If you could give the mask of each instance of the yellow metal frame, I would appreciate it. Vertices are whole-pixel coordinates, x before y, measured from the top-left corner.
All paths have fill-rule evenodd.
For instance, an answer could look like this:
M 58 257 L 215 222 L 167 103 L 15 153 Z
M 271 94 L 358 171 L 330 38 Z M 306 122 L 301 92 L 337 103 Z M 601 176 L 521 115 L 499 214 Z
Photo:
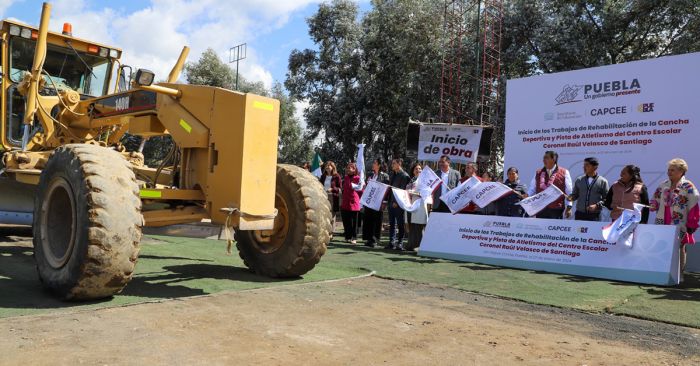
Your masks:
M 47 98 L 36 94 L 47 44 L 61 45 L 69 38 L 75 50 L 84 51 L 91 45 L 102 45 L 47 31 L 50 7 L 45 3 L 42 14 L 31 77 L 26 78 L 28 105 L 44 105 L 35 112 L 43 127 L 43 132 L 32 139 L 25 152 L 7 151 L 3 157 L 9 174 L 19 181 L 35 184 L 52 148 L 68 143 L 85 142 L 122 149 L 118 139 L 128 130 L 133 134 L 145 137 L 170 134 L 180 152 L 177 189 L 168 187 L 176 172 L 161 170 L 157 177 L 154 169 L 132 161 L 137 176 L 152 180 L 139 191 L 145 203 L 154 202 L 159 204 L 146 206 L 159 208 L 143 211 L 147 226 L 159 226 L 198 221 L 208 217 L 215 224 L 229 223 L 242 230 L 270 230 L 274 227 L 279 108 L 279 101 L 265 97 L 206 86 L 176 84 L 189 50 L 184 47 L 168 78 L 168 83 L 137 87 L 144 91 L 155 93 L 155 106 L 133 112 L 127 108 L 124 113 L 101 118 L 90 115 L 93 99 L 81 100 L 69 92 Z M 12 82 L 8 79 L 8 31 L 13 22 L 5 22 L 0 29 L 0 36 L 3 40 L 3 79 L 2 98 L 6 101 L 7 89 Z M 7 116 L 6 103 L 2 104 L 2 143 L 6 150 L 14 148 L 7 141 L 6 125 Z M 108 96 L 128 100 L 134 91 L 130 90 Z M 47 111 L 55 106 L 60 110 L 55 120 Z M 33 117 L 27 116 L 25 122 L 34 122 Z M 174 208 L 161 209 L 164 204 Z M 106 83 L 110 86 L 112 73 Z M 114 112 L 118 112 L 115 100 Z

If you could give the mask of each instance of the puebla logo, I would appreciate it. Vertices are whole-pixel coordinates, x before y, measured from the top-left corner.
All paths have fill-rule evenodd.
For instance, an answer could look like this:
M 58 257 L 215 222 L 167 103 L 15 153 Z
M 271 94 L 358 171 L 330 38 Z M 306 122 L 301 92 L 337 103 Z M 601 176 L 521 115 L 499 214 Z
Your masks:
M 592 100 L 602 98 L 623 96 L 641 93 L 641 84 L 637 78 L 620 80 L 607 81 L 581 85 L 568 84 L 564 86 L 562 90 L 555 99 L 557 105 L 581 101 L 585 99 Z

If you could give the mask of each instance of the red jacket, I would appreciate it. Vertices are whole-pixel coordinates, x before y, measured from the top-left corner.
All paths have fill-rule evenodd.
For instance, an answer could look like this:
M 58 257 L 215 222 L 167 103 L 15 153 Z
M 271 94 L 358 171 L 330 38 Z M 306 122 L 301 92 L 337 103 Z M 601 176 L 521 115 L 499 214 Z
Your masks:
M 350 176 L 346 175 L 343 179 L 342 192 L 342 198 L 340 206 L 341 210 L 352 211 L 360 211 L 361 206 L 360 201 L 360 193 L 356 191 L 352 188 L 352 184 L 356 185 L 360 183 L 360 175 L 354 175 Z
M 549 177 L 545 168 L 539 169 L 536 173 L 535 177 L 536 193 L 540 193 L 549 187 L 550 183 L 559 188 L 562 192 L 566 192 L 565 188 L 566 176 L 567 170 L 558 166 L 557 167 L 556 171 L 553 172 L 553 176 Z M 563 209 L 565 204 L 564 199 L 564 195 L 547 206 L 547 208 L 554 209 Z

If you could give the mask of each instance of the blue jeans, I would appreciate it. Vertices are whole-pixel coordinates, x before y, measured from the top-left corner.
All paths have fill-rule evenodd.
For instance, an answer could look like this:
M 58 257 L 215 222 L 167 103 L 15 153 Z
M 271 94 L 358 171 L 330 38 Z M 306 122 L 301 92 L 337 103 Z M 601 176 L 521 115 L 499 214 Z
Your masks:
M 401 245 L 405 234 L 405 211 L 399 207 L 389 207 L 388 211 L 389 213 L 389 222 L 390 226 L 389 231 L 389 240 L 392 245 Z M 396 238 L 396 229 L 398 225 L 398 238 Z

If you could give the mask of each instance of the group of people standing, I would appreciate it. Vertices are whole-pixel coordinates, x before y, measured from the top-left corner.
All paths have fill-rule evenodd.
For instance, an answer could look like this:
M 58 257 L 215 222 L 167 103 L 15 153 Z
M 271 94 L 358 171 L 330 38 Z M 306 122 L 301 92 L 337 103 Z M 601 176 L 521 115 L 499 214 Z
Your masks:
M 379 246 L 382 232 L 384 211 L 388 211 L 389 227 L 389 242 L 384 248 L 403 251 L 413 251 L 419 246 L 424 228 L 427 223 L 429 202 L 425 202 L 414 212 L 405 212 L 395 201 L 393 194 L 389 191 L 380 210 L 375 210 L 365 207 L 361 214 L 360 198 L 364 187 L 359 186 L 360 178 L 355 163 L 349 163 L 346 167 L 345 175 L 341 177 L 338 173 L 335 165 L 331 160 L 325 163 L 323 173 L 319 179 L 329 196 L 333 212 L 333 225 L 335 225 L 335 217 L 339 211 L 343 221 L 345 240 L 353 244 L 357 244 L 358 226 L 362 228 L 362 239 L 368 247 L 375 248 Z M 412 166 L 409 174 L 403 168 L 403 162 L 400 158 L 392 160 L 391 169 L 387 173 L 387 167 L 382 159 L 375 159 L 372 163 L 371 170 L 367 172 L 367 181 L 374 180 L 389 186 L 411 191 L 415 188 L 416 181 L 422 170 L 422 165 L 417 163 Z
M 508 169 L 508 179 L 504 182 L 519 193 L 501 198 L 499 207 L 505 207 L 505 213 L 513 213 L 507 216 L 521 216 L 516 207 L 516 203 L 522 198 L 542 192 L 551 185 L 557 186 L 565 195 L 553 202 L 537 214 L 536 217 L 554 219 L 570 218 L 573 214 L 575 220 L 600 221 L 603 208 L 610 210 L 610 219 L 613 221 L 619 218 L 625 209 L 634 209 L 634 203 L 643 205 L 641 223 L 647 224 L 650 210 L 656 212 L 655 224 L 668 225 L 675 225 L 679 227 L 679 240 L 681 245 L 680 262 L 682 273 L 686 265 L 686 245 L 696 243 L 693 235 L 700 223 L 699 194 L 693 183 L 687 179 L 688 165 L 683 159 L 677 158 L 670 160 L 667 165 L 667 178 L 656 189 L 651 199 L 641 176 L 639 167 L 635 165 L 626 165 L 621 169 L 620 176 L 611 186 L 604 177 L 598 174 L 599 161 L 595 157 L 584 158 L 583 173 L 573 183 L 568 170 L 558 166 L 558 154 L 553 151 L 546 151 L 543 158 L 543 167 L 536 172 L 525 195 L 521 193 L 526 189 L 517 178 L 517 168 Z
M 600 221 L 603 208 L 607 208 L 613 221 L 619 217 L 625 209 L 633 209 L 635 203 L 644 205 L 641 222 L 647 224 L 650 210 L 656 212 L 655 224 L 675 225 L 679 227 L 681 245 L 681 269 L 685 268 L 685 245 L 694 243 L 693 234 L 699 225 L 700 217 L 697 188 L 685 176 L 688 171 L 688 164 L 683 159 L 674 159 L 668 162 L 667 171 L 668 178 L 650 196 L 640 174 L 640 167 L 626 164 L 621 170 L 619 178 L 610 186 L 607 179 L 598 174 L 599 161 L 593 157 L 584 159 L 583 174 L 573 180 L 569 171 L 558 165 L 558 153 L 546 150 L 543 157 L 543 166 L 534 173 L 529 185 L 522 184 L 517 167 L 509 167 L 504 182 L 513 192 L 481 209 L 472 203 L 459 212 L 463 214 L 474 214 L 524 217 L 525 213 L 518 201 L 541 192 L 554 185 L 565 194 L 537 214 L 536 218 L 559 219 L 572 217 L 576 220 Z M 452 168 L 449 156 L 442 156 L 438 162 L 437 174 L 443 182 L 416 212 L 406 212 L 396 203 L 390 191 L 380 210 L 365 209 L 360 219 L 362 187 L 355 163 L 348 163 L 344 177 L 340 177 L 333 162 L 326 162 L 320 181 L 328 193 L 333 211 L 333 224 L 338 211 L 342 217 L 345 240 L 356 245 L 359 223 L 362 227 L 362 238 L 368 247 L 378 247 L 381 238 L 384 209 L 389 213 L 389 242 L 384 248 L 398 250 L 414 250 L 419 246 L 430 212 L 449 212 L 447 205 L 438 198 L 472 176 L 482 182 L 494 180 L 494 176 L 487 171 L 479 176 L 476 164 L 470 162 L 464 166 L 463 174 Z M 390 172 L 380 158 L 372 161 L 372 168 L 367 174 L 367 180 L 375 180 L 393 187 L 411 191 L 424 167 L 416 162 L 406 173 L 401 159 L 392 159 Z

